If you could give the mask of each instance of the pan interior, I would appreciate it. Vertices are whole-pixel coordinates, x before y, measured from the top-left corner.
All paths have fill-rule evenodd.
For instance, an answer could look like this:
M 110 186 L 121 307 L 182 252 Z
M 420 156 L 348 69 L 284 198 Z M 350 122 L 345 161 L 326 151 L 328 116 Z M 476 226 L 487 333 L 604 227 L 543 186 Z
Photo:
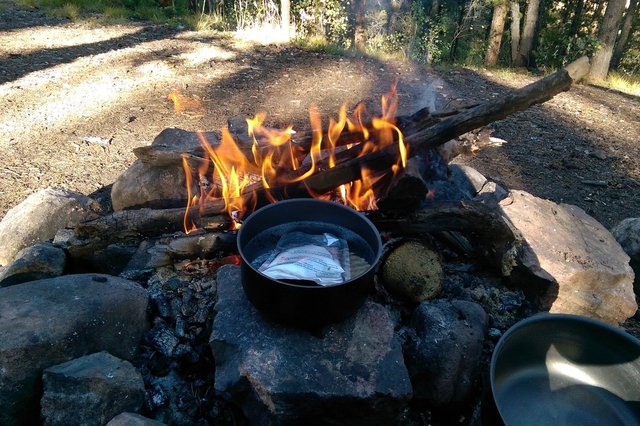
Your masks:
M 491 370 L 494 399 L 504 422 L 507 426 L 528 425 L 640 425 L 640 342 L 623 332 L 603 323 L 583 317 L 555 314 L 525 320 L 508 331 L 496 348 Z
M 587 375 L 583 372 L 575 376 L 575 366 L 558 364 L 550 369 L 543 367 L 525 369 L 502 383 L 495 397 L 505 424 L 509 426 L 520 425 L 581 425 L 585 426 L 618 425 L 640 425 L 637 404 L 634 410 L 633 404 L 639 403 L 626 401 L 599 384 L 599 378 Z

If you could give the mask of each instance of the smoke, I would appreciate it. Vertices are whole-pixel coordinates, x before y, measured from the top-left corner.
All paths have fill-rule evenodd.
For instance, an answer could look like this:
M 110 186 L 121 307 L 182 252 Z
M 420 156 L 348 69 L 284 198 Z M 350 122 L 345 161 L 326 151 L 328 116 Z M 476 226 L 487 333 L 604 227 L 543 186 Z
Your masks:
M 414 107 L 415 111 L 419 110 L 426 107 L 431 114 L 443 111 L 446 105 L 446 98 L 443 94 L 444 82 L 441 78 L 433 77 L 412 89 L 416 93 Z

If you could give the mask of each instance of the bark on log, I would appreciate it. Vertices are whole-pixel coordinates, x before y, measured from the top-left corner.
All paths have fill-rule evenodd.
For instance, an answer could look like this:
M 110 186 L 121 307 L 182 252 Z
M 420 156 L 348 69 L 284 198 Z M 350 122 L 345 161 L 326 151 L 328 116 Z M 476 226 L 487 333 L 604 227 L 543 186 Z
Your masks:
M 433 125 L 406 136 L 405 143 L 409 148 L 409 156 L 417 155 L 470 131 L 506 117 L 516 112 L 524 110 L 533 105 L 543 103 L 561 92 L 569 89 L 573 83 L 584 77 L 589 72 L 589 58 L 583 57 L 555 73 L 519 89 L 514 90 L 500 100 L 484 102 L 472 108 L 450 116 Z M 351 158 L 330 169 L 327 161 L 322 161 L 316 164 L 317 172 L 298 182 L 291 183 L 267 190 L 258 185 L 248 186 L 242 196 L 244 202 L 251 202 L 257 199 L 257 207 L 271 199 L 294 198 L 307 197 L 309 193 L 323 194 L 344 184 L 360 179 L 362 169 L 366 168 L 379 171 L 388 170 L 397 162 L 400 155 L 398 144 L 393 144 L 379 151 L 357 157 L 361 147 L 357 145 L 340 153 L 342 158 Z M 206 203 L 201 215 L 221 214 L 225 206 L 217 201 Z
M 589 72 L 589 58 L 583 57 L 558 72 L 522 88 L 515 90 L 500 100 L 485 102 L 469 109 L 450 115 L 434 124 L 407 135 L 404 142 L 409 146 L 409 157 L 434 147 L 474 129 L 506 117 L 515 112 L 524 110 L 533 105 L 547 101 L 560 92 L 568 90 L 573 82 L 578 80 Z M 394 144 L 379 151 L 358 158 L 354 158 L 359 151 L 359 146 L 355 146 L 341 153 L 341 158 L 351 158 L 330 169 L 326 161 L 317 164 L 317 172 L 299 182 L 292 183 L 272 189 L 264 189 L 261 184 L 252 185 L 247 188 L 242 197 L 244 202 L 255 202 L 257 208 L 273 199 L 308 197 L 308 193 L 323 194 L 344 184 L 361 178 L 361 171 L 363 167 L 380 171 L 389 169 L 396 163 L 399 156 L 398 144 Z M 182 229 L 183 209 L 152 210 L 143 209 L 118 212 L 111 215 L 81 224 L 76 229 L 77 236 L 84 238 L 106 234 L 114 238 L 134 234 L 150 236 Z M 207 201 L 203 207 L 194 207 L 189 210 L 189 216 L 195 219 L 202 217 L 222 215 L 226 206 L 221 200 Z M 231 222 L 224 216 L 213 220 L 213 225 L 228 226 Z M 426 121 L 422 124 L 431 123 L 431 118 L 423 111 L 420 115 Z M 451 217 L 445 216 L 448 222 Z
M 477 241 L 474 247 L 481 249 L 483 257 L 491 260 L 501 267 L 504 261 L 504 256 L 511 251 L 513 247 L 519 240 L 506 220 L 495 208 L 476 201 L 465 200 L 454 202 L 435 202 L 402 218 L 390 218 L 378 212 L 371 212 L 366 214 L 379 231 L 396 233 L 406 236 L 418 235 L 443 231 L 455 231 L 463 234 L 472 241 Z
M 114 213 L 110 215 L 79 224 L 75 229 L 76 236 L 84 239 L 99 236 L 110 241 L 116 241 L 132 236 L 154 236 L 183 230 L 184 208 L 176 208 L 172 209 L 151 209 L 127 210 Z M 215 216 L 207 215 L 207 229 L 228 229 L 231 223 L 230 219 L 225 215 Z M 190 214 L 193 219 L 197 219 L 197 207 L 190 210 Z M 222 207 L 216 206 L 217 210 Z

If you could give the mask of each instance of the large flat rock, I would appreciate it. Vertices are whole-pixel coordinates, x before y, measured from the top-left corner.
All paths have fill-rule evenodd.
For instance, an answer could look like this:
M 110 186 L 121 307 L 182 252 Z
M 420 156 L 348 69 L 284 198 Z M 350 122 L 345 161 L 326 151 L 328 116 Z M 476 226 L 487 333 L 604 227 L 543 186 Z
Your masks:
M 145 390 L 142 376 L 131 363 L 113 356 L 107 352 L 102 351 L 47 368 L 43 373 L 44 394 L 41 401 L 43 426 L 66 426 L 74 424 L 86 426 L 103 426 L 115 416 L 123 412 L 140 410 L 144 401 Z
M 394 331 L 394 324 L 386 307 L 369 301 L 351 318 L 341 323 L 326 327 L 318 334 L 283 326 L 264 320 L 246 297 L 241 286 L 239 267 L 227 266 L 218 271 L 218 301 L 215 308 L 216 312 L 210 343 L 216 362 L 215 390 L 239 405 L 253 425 L 318 424 L 382 425 L 395 424 L 412 393 L 408 372 L 404 364 L 400 343 Z
M 538 198 L 523 191 L 513 191 L 500 204 L 503 213 L 513 224 L 522 235 L 522 244 L 514 259 L 515 265 L 511 273 L 514 283 L 539 296 L 541 307 L 553 313 L 566 313 L 582 315 L 602 320 L 617 325 L 635 314 L 637 306 L 633 289 L 634 273 L 629 263 L 629 258 L 608 230 L 578 207 L 566 204 L 557 204 L 551 201 Z
M 0 407 L 0 425 L 36 424 L 39 417 L 38 403 L 42 387 L 41 374 L 45 368 L 89 354 L 105 350 L 122 359 L 131 359 L 136 352 L 143 333 L 148 327 L 146 316 L 148 299 L 146 291 L 135 282 L 110 276 L 93 274 L 81 274 L 34 281 L 0 289 Z

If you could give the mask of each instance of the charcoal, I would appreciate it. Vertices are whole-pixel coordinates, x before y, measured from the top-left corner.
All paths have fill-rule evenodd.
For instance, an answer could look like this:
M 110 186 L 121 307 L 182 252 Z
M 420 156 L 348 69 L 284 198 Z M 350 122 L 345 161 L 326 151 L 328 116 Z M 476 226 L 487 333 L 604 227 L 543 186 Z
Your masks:
M 175 333 L 176 336 L 181 337 L 181 338 L 186 336 L 186 333 L 187 323 L 184 318 L 180 315 L 179 314 L 176 318 Z
M 172 307 L 170 302 L 167 298 L 165 294 L 161 293 L 155 293 L 150 295 L 153 305 L 157 311 L 159 316 L 166 319 L 172 317 Z
M 182 306 L 182 302 L 180 298 L 174 296 L 170 301 L 171 307 L 171 318 L 177 318 L 181 311 Z
M 209 317 L 213 309 L 213 301 L 208 301 L 203 304 L 199 303 L 199 307 L 195 313 L 191 316 L 190 321 L 194 323 L 201 324 L 205 323 Z
M 185 289 L 182 296 L 182 300 L 181 313 L 186 317 L 190 317 L 195 314 L 198 308 L 198 302 L 194 295 L 193 291 L 189 290 L 190 289 Z
M 165 406 L 168 402 L 168 396 L 160 385 L 156 385 L 148 389 L 145 396 L 145 405 L 148 410 L 153 410 L 158 407 Z
M 179 343 L 179 339 L 173 333 L 165 324 L 156 324 L 152 330 L 147 333 L 147 339 L 154 349 L 167 357 L 171 357 L 176 347 Z

